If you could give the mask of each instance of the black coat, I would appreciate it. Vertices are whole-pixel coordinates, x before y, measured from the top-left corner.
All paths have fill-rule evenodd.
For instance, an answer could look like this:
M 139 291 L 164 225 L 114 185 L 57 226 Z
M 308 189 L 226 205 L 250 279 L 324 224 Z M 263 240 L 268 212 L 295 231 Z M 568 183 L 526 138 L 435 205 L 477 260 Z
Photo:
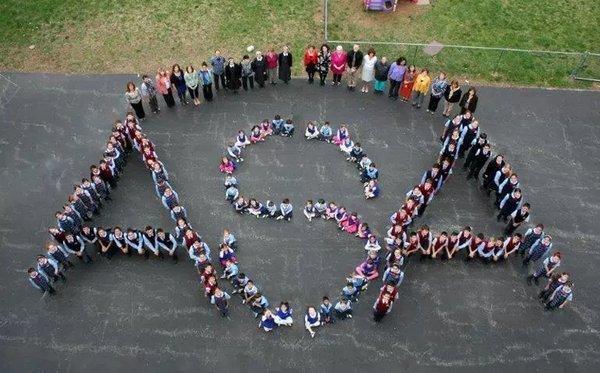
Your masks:
M 254 59 L 251 64 L 252 70 L 254 71 L 255 75 L 255 79 L 258 84 L 262 84 L 266 81 L 267 77 L 267 72 L 266 59 L 263 57 L 261 61 Z
M 240 84 L 241 74 L 241 64 L 235 64 L 232 68 L 228 63 L 225 68 L 225 75 L 227 87 L 232 90 L 236 90 L 240 88 L 241 82 Z
M 451 88 L 450 84 L 449 86 L 448 84 L 444 93 L 444 96 L 447 101 L 451 103 L 455 103 L 459 101 L 461 97 L 462 92 L 460 88 L 452 93 L 450 97 Z
M 469 96 L 469 92 L 467 91 L 462 97 L 459 104 L 461 108 L 463 108 L 473 113 L 475 112 L 477 106 L 478 98 L 477 94 L 473 95 L 473 96 L 467 106 L 467 100 Z
M 286 56 L 282 53 L 280 53 L 278 57 L 279 71 L 279 79 L 283 80 L 284 81 L 289 81 L 291 78 L 292 56 L 292 54 L 288 52 L 287 56 Z
M 377 61 L 375 65 L 375 79 L 379 81 L 386 81 L 388 76 L 388 73 L 390 68 L 390 64 L 388 63 L 384 64 L 380 62 L 382 61 Z
M 353 67 L 357 69 L 361 66 L 363 58 L 363 54 L 360 50 L 356 52 L 353 51 L 355 50 L 351 50 L 347 55 L 347 65 L 349 68 L 353 68 Z M 352 62 L 354 58 L 354 63 L 352 63 Z

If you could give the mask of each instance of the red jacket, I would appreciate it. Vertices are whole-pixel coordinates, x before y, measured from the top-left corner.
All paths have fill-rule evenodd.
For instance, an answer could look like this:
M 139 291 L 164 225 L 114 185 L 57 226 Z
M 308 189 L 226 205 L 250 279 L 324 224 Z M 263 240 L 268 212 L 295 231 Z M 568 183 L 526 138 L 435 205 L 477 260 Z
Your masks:
M 316 65 L 318 62 L 318 55 L 315 51 L 312 55 L 307 52 L 304 55 L 304 65 L 307 66 L 311 64 Z
M 391 296 L 389 301 L 385 303 L 383 301 L 383 294 L 381 294 L 378 298 L 375 304 L 375 308 L 378 312 L 383 313 L 387 313 L 391 306 L 393 302 L 391 298 Z
M 268 69 L 272 69 L 277 67 L 278 65 L 278 54 L 274 53 L 272 55 L 268 54 L 266 54 L 265 59 L 266 59 L 267 67 Z

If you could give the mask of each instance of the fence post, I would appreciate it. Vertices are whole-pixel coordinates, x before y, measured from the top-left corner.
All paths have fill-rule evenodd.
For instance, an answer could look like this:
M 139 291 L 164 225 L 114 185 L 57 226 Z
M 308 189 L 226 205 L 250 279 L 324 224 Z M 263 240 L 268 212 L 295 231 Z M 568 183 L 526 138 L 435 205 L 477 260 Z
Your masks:
M 588 58 L 590 52 L 586 51 L 583 53 L 582 52 L 581 56 L 580 61 L 577 67 L 573 70 L 571 74 L 571 78 L 576 78 L 580 71 L 584 68 Z
M 419 46 L 415 45 L 415 49 L 413 57 L 412 61 L 413 60 L 415 62 L 411 63 L 416 66 L 417 65 L 416 60 L 416 58 L 418 47 Z
M 324 42 L 327 43 L 328 43 L 328 0 L 324 0 L 324 10 L 323 8 L 324 16 Z
M 493 69 L 493 73 L 497 73 L 497 69 L 505 51 L 506 50 L 501 50 L 498 58 Z

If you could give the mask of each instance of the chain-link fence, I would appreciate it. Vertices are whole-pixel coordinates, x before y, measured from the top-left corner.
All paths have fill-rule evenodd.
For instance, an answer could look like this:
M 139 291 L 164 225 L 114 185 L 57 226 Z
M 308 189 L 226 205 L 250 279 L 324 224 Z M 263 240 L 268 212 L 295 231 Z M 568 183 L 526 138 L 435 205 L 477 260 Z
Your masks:
M 456 45 L 443 45 L 442 49 L 434 55 L 427 54 L 424 49 L 430 44 L 359 40 L 340 40 L 330 39 L 328 27 L 329 18 L 328 7 L 328 0 L 324 0 L 324 37 L 326 42 L 332 45 L 342 45 L 347 50 L 354 44 L 360 44 L 363 51 L 370 47 L 375 47 L 378 57 L 387 56 L 388 60 L 395 60 L 400 57 L 405 57 L 409 63 L 419 67 L 428 67 L 432 72 L 445 71 L 456 77 L 462 77 L 491 82 L 506 83 L 518 85 L 571 86 L 574 80 L 600 83 L 600 53 L 541 50 L 478 46 Z

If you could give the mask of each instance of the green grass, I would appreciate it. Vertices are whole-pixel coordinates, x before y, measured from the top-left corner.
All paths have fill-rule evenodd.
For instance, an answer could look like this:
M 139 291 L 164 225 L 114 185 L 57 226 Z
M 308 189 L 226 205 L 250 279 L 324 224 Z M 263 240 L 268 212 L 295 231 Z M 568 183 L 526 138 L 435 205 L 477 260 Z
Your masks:
M 135 73 L 153 71 L 158 67 L 175 63 L 197 65 L 208 58 L 216 47 L 239 58 L 245 51 L 245 47 L 251 44 L 263 50 L 272 47 L 280 49 L 283 44 L 289 44 L 298 58 L 306 44 L 319 44 L 323 37 L 322 0 L 176 0 L 168 1 L 146 0 L 2 0 L 0 4 L 0 69 L 25 71 Z M 600 0 L 436 0 L 433 6 L 418 6 L 401 1 L 397 13 L 386 14 L 362 11 L 362 0 L 330 0 L 329 39 L 416 42 L 438 41 L 447 44 L 454 44 L 576 51 L 598 51 L 600 44 L 600 11 Z M 511 52 L 483 51 L 446 48 L 435 57 L 426 56 L 419 48 L 376 47 L 378 54 L 394 58 L 404 54 L 411 63 L 435 70 L 445 70 L 452 76 L 473 81 L 506 84 L 569 87 L 590 87 L 588 83 L 574 82 L 568 76 L 579 63 L 579 57 L 527 54 Z M 600 78 L 600 57 L 591 57 L 581 75 Z M 295 74 L 302 74 L 302 67 L 296 63 Z
M 362 12 L 360 3 L 353 0 L 331 0 L 330 5 L 329 40 L 358 40 L 427 43 L 435 40 L 444 44 L 449 44 L 547 50 L 600 52 L 600 11 L 600 0 L 436 0 L 431 8 L 402 3 L 396 13 L 384 15 L 372 12 Z M 468 77 L 473 80 L 497 83 L 568 87 L 589 87 L 588 83 L 574 82 L 568 77 L 580 62 L 580 57 L 521 53 L 445 48 L 435 57 L 425 55 L 418 47 L 403 48 L 377 47 L 379 54 L 394 58 L 405 54 L 411 63 L 421 66 L 427 66 L 434 70 L 444 70 L 455 76 Z M 600 78 L 599 57 L 589 57 L 588 67 L 582 71 L 582 75 Z

